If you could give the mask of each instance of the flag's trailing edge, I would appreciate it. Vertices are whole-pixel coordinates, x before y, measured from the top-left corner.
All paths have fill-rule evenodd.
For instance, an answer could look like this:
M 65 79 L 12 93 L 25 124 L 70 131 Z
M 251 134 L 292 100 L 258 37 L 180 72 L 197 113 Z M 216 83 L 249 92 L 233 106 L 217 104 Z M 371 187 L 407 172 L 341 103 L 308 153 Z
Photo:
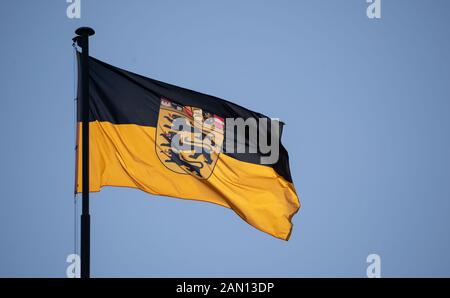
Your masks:
M 292 217 L 298 211 L 300 204 L 291 177 L 287 152 L 279 140 L 279 157 L 276 163 L 268 165 L 260 163 L 263 155 L 259 149 L 256 153 L 234 153 L 226 148 L 219 152 L 184 155 L 170 147 L 170 140 L 176 132 L 171 124 L 176 118 L 185 120 L 190 124 L 195 125 L 195 114 L 203 118 L 213 119 L 215 141 L 225 147 L 225 121 L 230 118 L 255 119 L 265 118 L 269 121 L 276 121 L 225 100 L 141 76 L 113 66 L 94 58 L 89 57 L 90 119 L 90 192 L 97 192 L 104 186 L 117 186 L 137 188 L 151 194 L 215 203 L 233 210 L 248 223 L 260 230 L 281 239 L 288 240 L 292 229 Z M 77 151 L 76 192 L 81 192 L 82 187 L 81 170 L 81 150 Z M 81 148 L 81 112 L 78 108 L 78 127 L 77 148 Z M 279 137 L 284 123 L 280 123 Z M 270 124 L 265 135 L 270 135 Z M 78 66 L 81 67 L 80 58 L 78 53 Z M 246 135 L 245 144 L 251 142 Z M 194 139 L 190 145 L 197 146 Z

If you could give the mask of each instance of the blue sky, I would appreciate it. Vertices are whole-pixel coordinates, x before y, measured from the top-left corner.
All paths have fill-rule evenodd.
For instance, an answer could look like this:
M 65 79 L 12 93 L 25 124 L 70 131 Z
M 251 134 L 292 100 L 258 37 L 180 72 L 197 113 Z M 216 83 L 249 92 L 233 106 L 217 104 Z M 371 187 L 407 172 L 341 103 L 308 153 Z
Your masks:
M 65 1 L 4 1 L 1 6 L 0 134 L 2 138 L 0 150 L 0 276 L 65 276 L 67 255 L 74 251 L 74 60 L 71 38 L 76 27 L 90 25 L 98 32 L 91 40 L 91 55 L 122 68 L 150 77 L 220 97 L 273 117 L 281 118 L 286 124 L 283 141 L 290 154 L 292 175 L 303 206 L 294 219 L 294 230 L 290 242 L 278 240 L 252 228 L 231 211 L 212 204 L 152 196 L 137 190 L 109 187 L 92 196 L 92 276 L 202 277 L 246 276 L 366 276 L 366 256 L 376 252 L 382 259 L 382 276 L 450 276 L 450 235 L 449 231 L 450 193 L 450 133 L 450 38 L 449 2 L 442 0 L 382 0 L 382 19 L 368 20 L 365 0 L 277 1 L 154 1 L 82 0 L 81 20 L 67 19 Z

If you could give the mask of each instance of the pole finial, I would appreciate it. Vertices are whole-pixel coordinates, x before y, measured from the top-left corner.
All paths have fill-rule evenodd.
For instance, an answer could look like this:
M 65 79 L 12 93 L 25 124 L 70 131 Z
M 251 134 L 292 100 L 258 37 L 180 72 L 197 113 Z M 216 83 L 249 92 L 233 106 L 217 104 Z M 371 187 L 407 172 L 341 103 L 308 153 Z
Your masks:
M 95 33 L 94 29 L 93 29 L 89 27 L 81 27 L 75 30 L 75 34 L 80 35 L 78 36 L 88 35 L 86 36 L 91 36 L 95 34 Z

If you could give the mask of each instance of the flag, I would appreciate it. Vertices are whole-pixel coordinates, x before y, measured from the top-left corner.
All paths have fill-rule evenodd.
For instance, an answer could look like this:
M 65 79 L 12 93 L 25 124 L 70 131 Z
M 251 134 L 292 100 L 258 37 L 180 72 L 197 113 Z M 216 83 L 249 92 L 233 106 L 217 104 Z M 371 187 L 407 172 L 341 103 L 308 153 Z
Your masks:
M 300 204 L 291 177 L 287 152 L 280 140 L 284 123 L 225 100 L 145 77 L 113 66 L 89 56 L 89 94 L 90 192 L 99 192 L 103 186 L 115 186 L 136 188 L 151 194 L 213 203 L 231 209 L 249 224 L 262 231 L 281 239 L 288 240 L 291 234 L 293 215 L 298 211 Z M 81 109 L 78 109 L 76 192 L 82 192 L 82 138 Z M 81 67 L 80 54 L 78 54 L 78 66 Z M 244 127 L 244 132 L 239 133 L 239 126 Z M 81 81 L 79 76 L 79 96 Z

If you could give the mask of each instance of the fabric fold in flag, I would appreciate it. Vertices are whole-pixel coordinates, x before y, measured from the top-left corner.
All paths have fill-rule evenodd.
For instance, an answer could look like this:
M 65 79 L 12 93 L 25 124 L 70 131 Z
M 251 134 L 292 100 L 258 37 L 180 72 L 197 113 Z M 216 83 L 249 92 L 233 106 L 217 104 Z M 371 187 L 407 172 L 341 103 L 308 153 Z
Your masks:
M 105 186 L 116 186 L 136 188 L 151 194 L 213 203 L 231 209 L 249 224 L 262 231 L 281 239 L 288 240 L 292 229 L 292 216 L 301 208 L 290 174 L 288 153 L 279 140 L 282 133 L 283 123 L 225 100 L 141 76 L 113 66 L 90 56 L 89 63 L 90 114 L 89 119 L 90 166 L 90 192 L 98 192 Z M 77 150 L 76 192 L 82 192 L 81 170 L 82 150 Z M 79 111 L 78 119 L 77 148 L 81 148 L 82 135 L 81 116 Z M 276 160 L 269 162 L 273 153 L 266 149 L 276 147 Z M 245 125 L 244 135 L 239 133 L 238 125 Z M 77 63 L 80 68 L 80 54 Z

